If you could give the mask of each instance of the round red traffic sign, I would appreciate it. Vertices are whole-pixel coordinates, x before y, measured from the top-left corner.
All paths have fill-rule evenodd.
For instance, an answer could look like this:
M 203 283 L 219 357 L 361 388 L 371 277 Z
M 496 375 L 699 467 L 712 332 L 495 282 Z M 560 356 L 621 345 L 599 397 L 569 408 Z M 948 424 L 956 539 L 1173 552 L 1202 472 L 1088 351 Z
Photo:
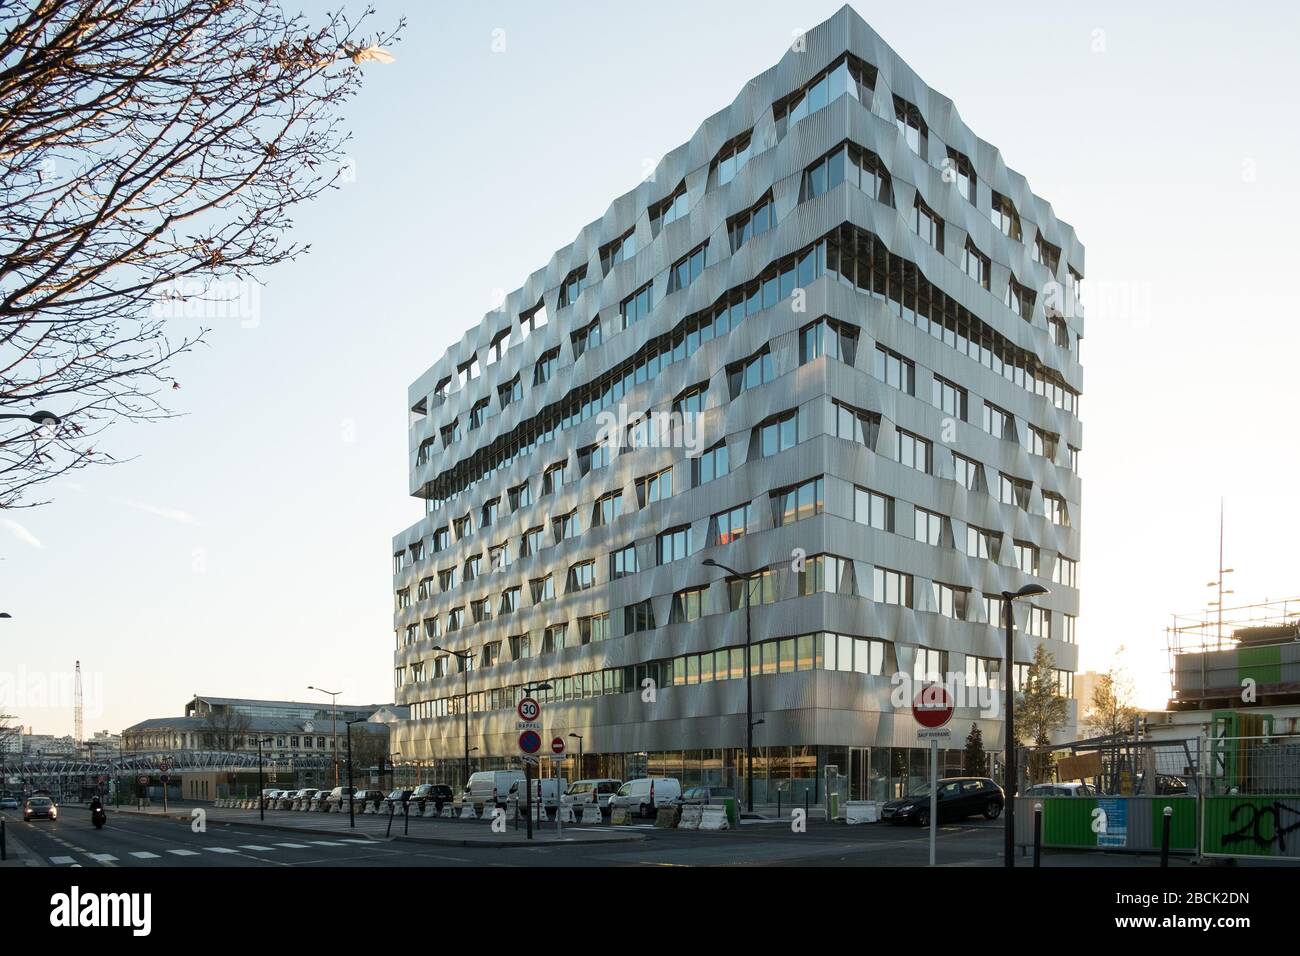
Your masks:
M 927 729 L 938 729 L 943 727 L 950 721 L 954 709 L 951 697 L 941 684 L 930 684 L 923 687 L 916 695 L 913 706 L 914 717 L 918 724 Z
M 562 737 L 556 736 L 551 742 L 551 749 L 554 754 L 563 754 L 565 749 L 565 743 Z
M 522 752 L 529 755 L 536 754 L 541 746 L 541 739 L 539 734 L 531 730 L 522 732 L 519 738 L 519 747 Z
M 537 720 L 540 715 L 540 705 L 538 701 L 531 697 L 526 697 L 521 700 L 517 706 L 517 714 L 520 720 L 531 722 Z

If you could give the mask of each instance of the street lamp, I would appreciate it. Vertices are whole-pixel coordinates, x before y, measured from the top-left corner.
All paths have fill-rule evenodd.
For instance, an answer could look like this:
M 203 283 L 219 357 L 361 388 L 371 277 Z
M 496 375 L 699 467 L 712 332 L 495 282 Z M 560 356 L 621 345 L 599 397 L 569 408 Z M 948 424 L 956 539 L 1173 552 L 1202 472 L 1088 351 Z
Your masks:
M 334 785 L 339 787 L 339 772 L 337 742 L 337 706 L 336 702 L 340 692 L 334 692 L 309 685 L 307 689 L 323 693 L 331 696 L 332 728 L 332 745 L 333 751 L 332 755 L 335 774 L 334 779 Z
M 1013 633 L 1014 625 L 1012 602 L 1019 598 L 1047 594 L 1049 590 L 1040 585 L 1031 583 L 1023 586 L 1015 592 L 1006 591 L 1000 592 L 1003 599 L 1005 630 L 1005 668 L 1003 676 L 1004 684 L 1005 730 L 1004 782 L 1006 790 L 1004 832 L 1004 867 L 1014 867 L 1014 802 L 1016 787 L 1016 740 L 1014 726 Z
M 260 819 L 264 821 L 263 763 L 262 758 L 262 743 L 269 744 L 273 741 L 271 737 L 262 738 L 259 734 L 256 739 L 257 750 L 258 754 L 258 793 L 259 815 Z
M 9 420 L 27 420 L 32 422 L 39 426 L 53 426 L 61 423 L 60 417 L 46 411 L 38 411 L 31 413 L 0 413 L 0 419 Z
M 745 574 L 718 562 L 711 558 L 707 558 L 701 563 L 705 566 L 712 567 L 728 572 L 734 577 L 744 580 L 745 629 L 746 725 L 746 800 L 748 812 L 754 813 L 753 790 L 753 713 L 751 651 L 750 584 L 756 572 Z
M 567 735 L 571 738 L 576 738 L 579 742 L 579 755 L 577 769 L 576 778 L 582 778 L 584 774 L 583 767 L 583 736 L 572 732 Z
M 355 804 L 352 777 L 351 732 L 351 724 L 364 722 L 369 718 L 361 717 L 346 722 L 347 754 L 347 779 L 350 827 L 355 829 Z
M 464 765 L 463 770 L 465 778 L 464 786 L 468 786 L 469 770 L 469 736 L 468 685 L 469 663 L 475 655 L 473 651 L 454 651 L 435 645 L 433 651 L 444 651 L 456 657 L 459 661 L 464 680 L 464 702 L 463 709 L 464 731 Z

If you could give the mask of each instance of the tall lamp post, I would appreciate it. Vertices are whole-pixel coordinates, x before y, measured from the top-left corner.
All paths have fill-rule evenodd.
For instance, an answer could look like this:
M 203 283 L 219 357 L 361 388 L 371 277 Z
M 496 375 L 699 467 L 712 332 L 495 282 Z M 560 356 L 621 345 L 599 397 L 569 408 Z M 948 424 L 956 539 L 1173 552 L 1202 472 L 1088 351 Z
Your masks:
M 307 689 L 316 691 L 331 696 L 332 732 L 332 739 L 334 774 L 334 785 L 339 787 L 339 767 L 337 741 L 337 698 L 340 692 L 334 692 L 309 685 Z
M 709 557 L 701 563 L 705 566 L 716 568 L 729 573 L 736 578 L 743 579 L 744 585 L 745 627 L 746 713 L 746 803 L 748 812 L 754 813 L 753 788 L 753 729 L 755 725 L 753 714 L 751 651 L 750 585 L 756 571 L 745 574 L 718 562 Z
M 435 645 L 432 650 L 445 652 L 450 654 L 458 659 L 464 680 L 463 703 L 464 737 L 464 756 L 463 760 L 464 786 L 468 786 L 469 772 L 469 743 L 468 678 L 470 662 L 475 655 L 473 651 L 456 651 L 447 649 L 441 646 Z
M 268 745 L 272 742 L 272 738 L 268 737 L 264 738 L 258 735 L 256 741 L 258 756 L 258 791 L 259 819 L 264 820 L 263 766 L 262 747 L 264 743 Z
M 1016 756 L 1016 738 L 1014 724 L 1014 659 L 1013 636 L 1014 628 L 1013 601 L 1019 598 L 1047 594 L 1049 589 L 1037 584 L 1026 584 L 1015 592 L 1007 591 L 1000 592 L 1003 599 L 1005 634 L 1004 705 L 1005 711 L 1005 730 L 1004 781 L 1006 793 L 1004 831 L 1004 867 L 1014 867 L 1014 804 L 1017 777 Z
M 576 738 L 579 742 L 579 753 L 576 777 L 578 780 L 584 776 L 583 759 L 583 736 L 572 732 L 567 735 L 571 738 Z
M 364 722 L 368 719 L 363 717 L 346 721 L 347 757 L 347 779 L 350 827 L 355 829 L 355 804 L 352 777 L 351 732 L 351 724 Z

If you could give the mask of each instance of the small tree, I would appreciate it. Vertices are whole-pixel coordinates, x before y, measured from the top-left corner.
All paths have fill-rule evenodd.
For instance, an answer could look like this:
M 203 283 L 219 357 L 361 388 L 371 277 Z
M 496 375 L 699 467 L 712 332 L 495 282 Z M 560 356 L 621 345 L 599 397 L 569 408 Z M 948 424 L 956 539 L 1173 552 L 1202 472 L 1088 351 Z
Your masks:
M 1018 739 L 1031 739 L 1037 748 L 1044 748 L 1051 743 L 1051 733 L 1065 726 L 1068 713 L 1066 699 L 1059 694 L 1054 669 L 1054 659 L 1041 644 L 1037 649 L 1016 701 L 1015 720 Z M 1036 748 L 1030 759 L 1029 771 L 1032 782 L 1041 782 L 1049 778 L 1053 761 L 1050 752 Z
M 969 776 L 983 776 L 987 771 L 987 762 L 982 739 L 982 732 L 977 723 L 972 722 L 971 729 L 965 741 L 965 746 L 963 756 L 963 772 Z
M 1125 649 L 1122 644 L 1116 651 L 1116 656 L 1109 671 L 1100 677 L 1095 687 L 1084 718 L 1085 725 L 1093 735 L 1116 737 L 1132 733 L 1135 721 L 1140 712 L 1133 704 L 1133 685 L 1120 661 Z M 1120 756 L 1119 743 L 1117 739 L 1109 756 L 1111 783 L 1113 789 L 1119 772 Z
M 234 751 L 251 728 L 251 719 L 245 714 L 228 707 L 218 710 L 210 710 L 204 713 L 203 735 L 205 745 L 210 744 L 211 748 L 218 751 Z

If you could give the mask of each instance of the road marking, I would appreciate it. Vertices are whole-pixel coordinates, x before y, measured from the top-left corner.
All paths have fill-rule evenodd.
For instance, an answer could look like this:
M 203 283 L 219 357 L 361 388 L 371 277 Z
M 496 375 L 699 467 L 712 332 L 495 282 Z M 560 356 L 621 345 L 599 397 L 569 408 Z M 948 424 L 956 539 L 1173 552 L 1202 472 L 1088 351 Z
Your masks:
M 271 847 L 253 844 L 241 845 L 240 849 L 250 850 L 264 852 L 271 852 L 275 848 Z
M 166 852 L 174 855 L 181 856 L 198 856 L 199 854 L 195 851 L 184 849 L 171 849 Z
M 345 845 L 341 842 L 333 841 L 315 840 L 317 841 L 310 841 L 312 845 L 319 846 L 323 846 L 336 847 Z
M 205 851 L 221 854 L 236 854 L 239 852 L 235 849 L 224 847 L 204 847 Z
M 90 853 L 89 856 L 93 859 L 99 862 L 115 862 L 119 859 L 112 854 L 100 853 Z
M 57 865 L 62 865 L 75 864 L 76 862 L 75 858 L 68 856 L 52 856 L 49 859 L 52 864 Z
M 131 856 L 141 859 L 159 859 L 160 855 L 147 851 L 131 851 Z
M 365 839 L 353 838 L 345 838 L 340 841 L 342 843 L 361 844 L 368 845 L 372 843 L 373 841 Z
M 291 843 L 278 843 L 274 846 L 295 849 L 302 849 L 309 848 L 307 844 Z

